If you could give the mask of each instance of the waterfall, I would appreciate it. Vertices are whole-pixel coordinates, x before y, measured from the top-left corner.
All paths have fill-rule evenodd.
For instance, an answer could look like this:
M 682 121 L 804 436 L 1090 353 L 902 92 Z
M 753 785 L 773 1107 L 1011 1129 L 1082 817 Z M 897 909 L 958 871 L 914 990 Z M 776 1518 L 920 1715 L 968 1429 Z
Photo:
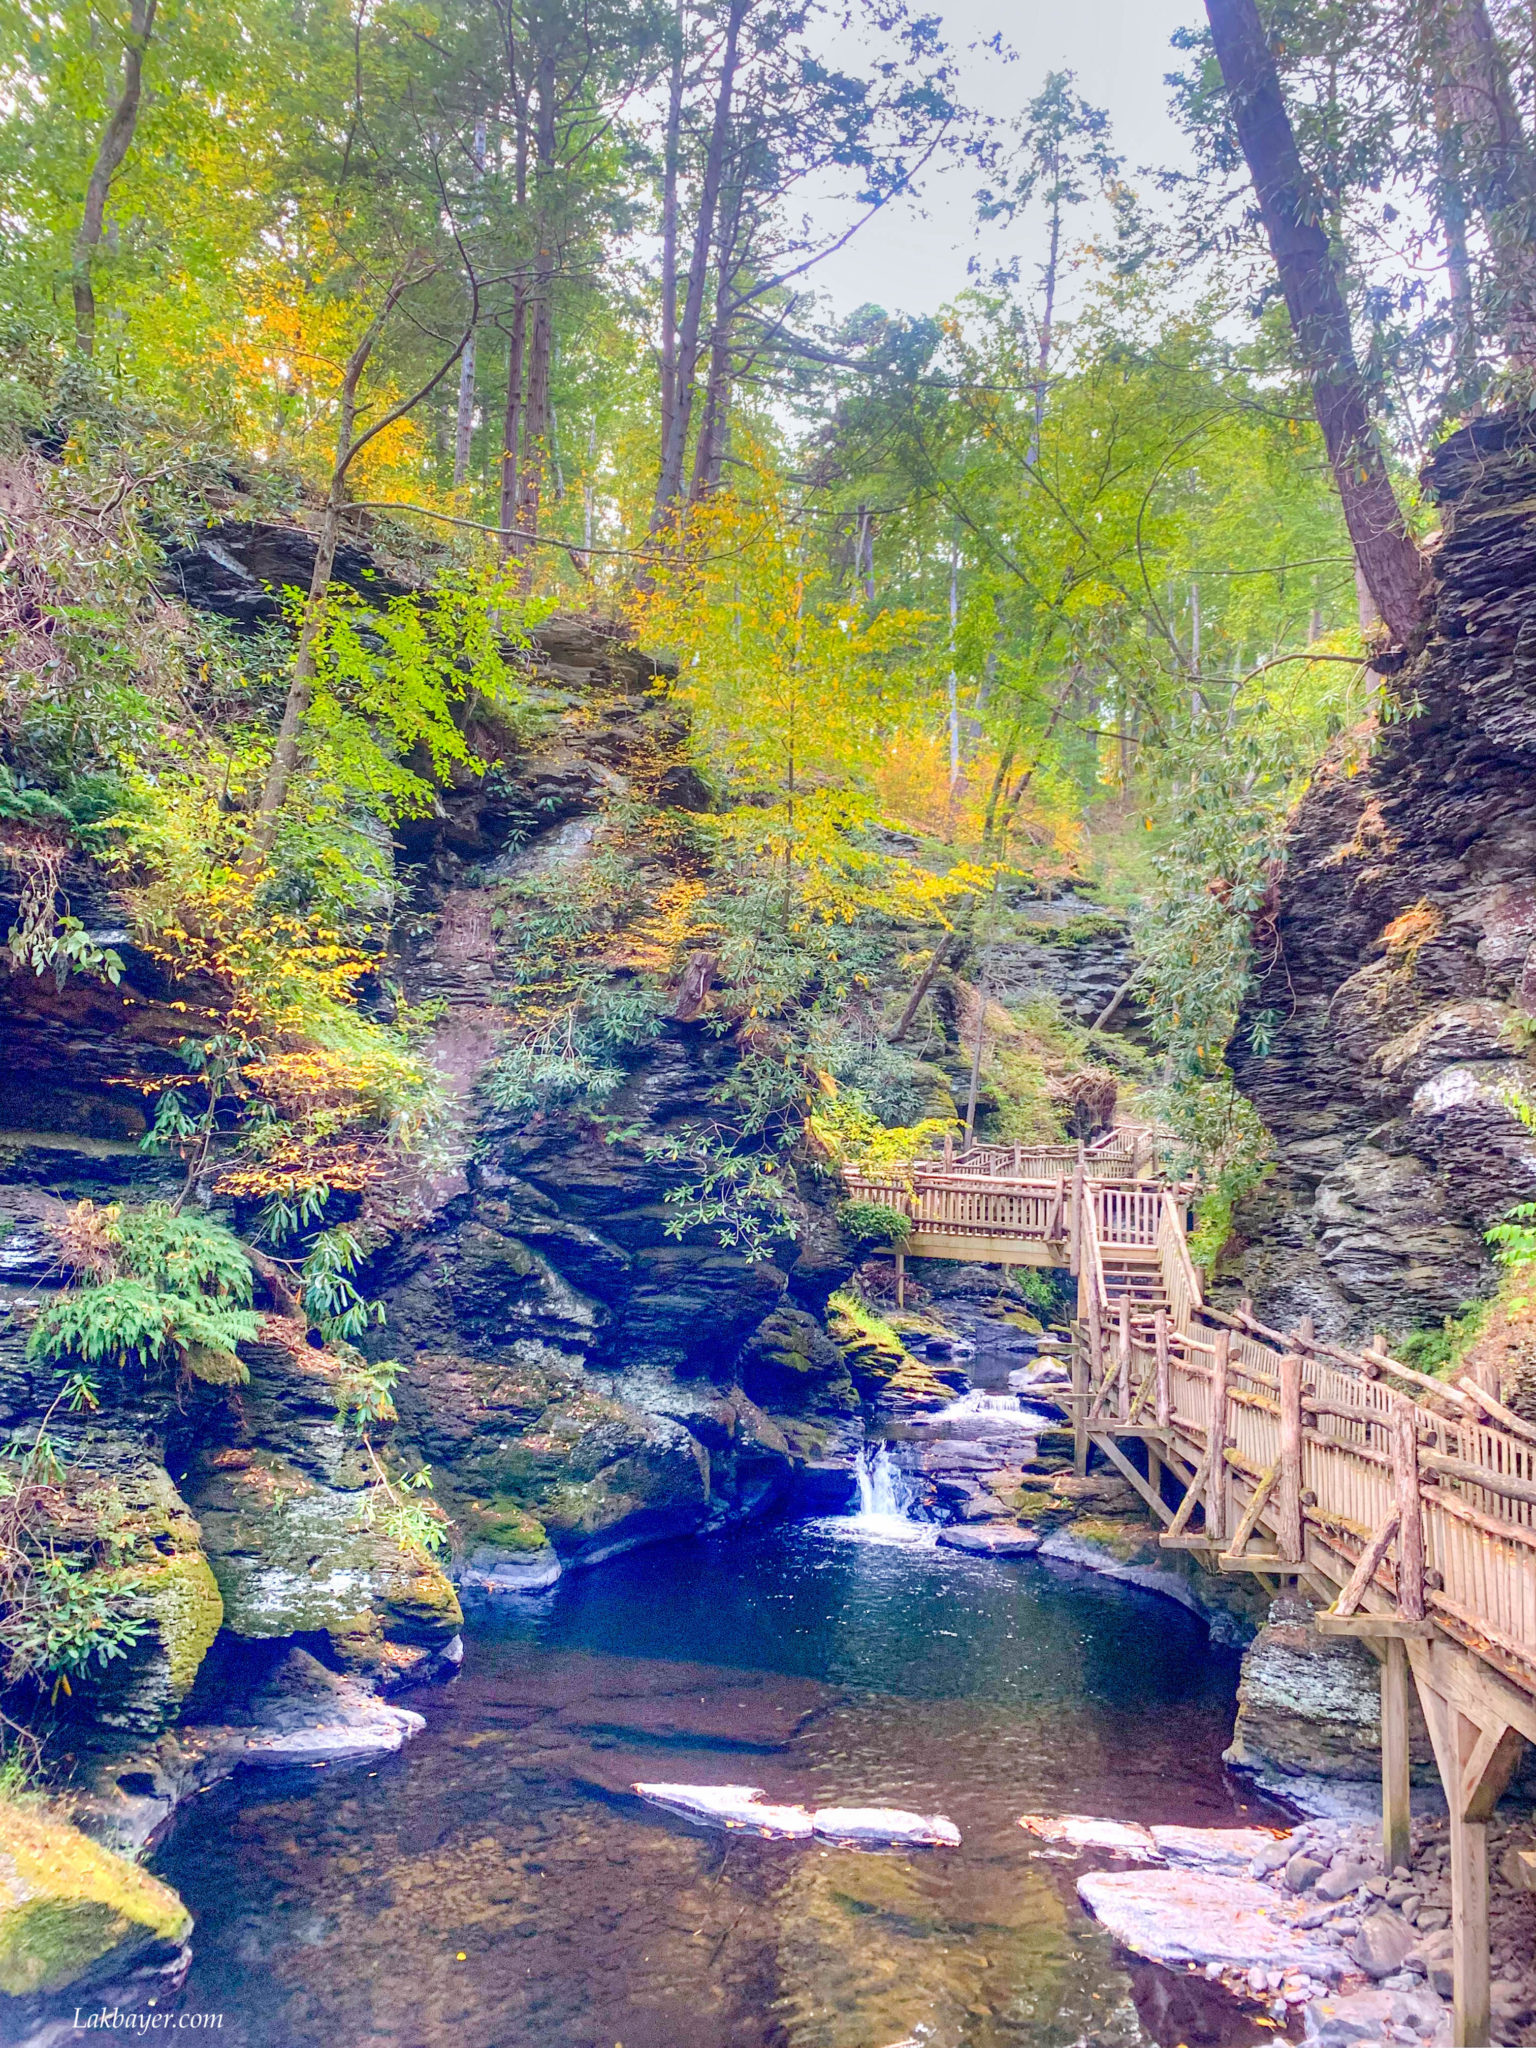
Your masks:
M 896 1466 L 887 1445 L 865 1443 L 855 1469 L 859 1502 L 856 1520 L 874 1530 L 890 1533 L 923 1527 L 910 1512 L 919 1494 L 919 1485 Z

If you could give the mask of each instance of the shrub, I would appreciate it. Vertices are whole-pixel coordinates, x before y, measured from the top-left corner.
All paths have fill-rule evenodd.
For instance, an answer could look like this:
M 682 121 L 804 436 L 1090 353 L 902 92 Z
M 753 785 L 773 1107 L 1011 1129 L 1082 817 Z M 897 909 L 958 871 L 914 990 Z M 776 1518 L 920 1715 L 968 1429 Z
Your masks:
M 911 1236 L 913 1227 L 911 1217 L 885 1204 L 861 1200 L 849 1200 L 840 1204 L 836 1211 L 837 1219 L 848 1234 L 861 1244 L 886 1244 L 895 1247 L 903 1246 Z
M 102 1210 L 85 1201 L 72 1210 L 59 1232 L 64 1260 L 80 1280 L 45 1309 L 30 1334 L 27 1355 L 34 1360 L 148 1367 L 172 1361 L 193 1377 L 221 1385 L 246 1378 L 236 1347 L 256 1335 L 260 1319 L 249 1309 L 253 1277 L 248 1259 L 231 1233 L 209 1220 L 175 1214 L 165 1203 L 134 1211 L 114 1205 Z

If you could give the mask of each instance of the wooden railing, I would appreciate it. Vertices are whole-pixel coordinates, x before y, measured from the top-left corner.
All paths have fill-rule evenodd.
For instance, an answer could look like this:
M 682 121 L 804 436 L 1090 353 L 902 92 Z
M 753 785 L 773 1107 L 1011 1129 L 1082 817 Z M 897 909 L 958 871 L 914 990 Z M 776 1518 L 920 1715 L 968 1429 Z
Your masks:
M 1151 1232 L 1164 1307 L 1138 1316 L 1119 1303 L 1112 1323 L 1102 1281 L 1103 1251 L 1148 1242 L 1144 1194 L 1101 1187 L 1085 1205 L 1079 1313 L 1087 1368 L 1080 1386 L 1087 1429 L 1157 1426 L 1195 1472 L 1169 1533 L 1177 1537 L 1200 1506 L 1203 1532 L 1233 1562 L 1243 1553 L 1258 1570 L 1314 1567 L 1343 1588 L 1332 1610 L 1342 1618 L 1357 1613 L 1372 1587 L 1405 1623 L 1431 1620 L 1526 1691 L 1536 1691 L 1536 1430 L 1475 1385 L 1434 1382 L 1378 1351 L 1353 1352 L 1317 1339 L 1307 1327 L 1287 1333 L 1268 1330 L 1248 1313 L 1229 1314 L 1206 1304 L 1187 1247 L 1183 1206 L 1171 1193 L 1158 1196 Z
M 942 1153 L 927 1155 L 914 1162 L 914 1175 L 973 1176 L 1019 1180 L 1072 1180 L 1080 1158 L 1090 1179 L 1159 1178 L 1171 1144 L 1169 1135 L 1146 1126 L 1120 1126 L 1083 1145 L 975 1145 L 962 1150 L 947 1141 Z

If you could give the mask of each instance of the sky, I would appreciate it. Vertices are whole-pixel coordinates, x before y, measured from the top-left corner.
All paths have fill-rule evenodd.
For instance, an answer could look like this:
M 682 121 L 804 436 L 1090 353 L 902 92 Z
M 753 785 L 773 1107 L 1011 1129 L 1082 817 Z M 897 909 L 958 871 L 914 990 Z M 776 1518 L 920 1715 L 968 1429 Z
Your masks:
M 962 66 L 961 92 L 970 104 L 1006 122 L 1033 97 L 1050 69 L 1075 71 L 1079 93 L 1110 114 L 1115 145 L 1133 182 L 1142 165 L 1186 165 L 1188 147 L 1170 115 L 1164 76 L 1184 60 L 1168 46 L 1175 28 L 1205 21 L 1199 0 L 950 0 L 929 0 Z M 967 286 L 967 259 L 976 248 L 972 222 L 976 171 L 962 166 L 931 177 L 918 204 L 900 202 L 879 215 L 816 271 L 816 285 L 839 317 L 869 302 L 911 314 L 932 313 Z M 1018 55 L 1012 63 L 972 47 L 999 33 Z M 1029 227 L 1019 232 L 1019 246 L 1035 255 Z M 826 221 L 846 218 L 843 207 L 827 207 Z

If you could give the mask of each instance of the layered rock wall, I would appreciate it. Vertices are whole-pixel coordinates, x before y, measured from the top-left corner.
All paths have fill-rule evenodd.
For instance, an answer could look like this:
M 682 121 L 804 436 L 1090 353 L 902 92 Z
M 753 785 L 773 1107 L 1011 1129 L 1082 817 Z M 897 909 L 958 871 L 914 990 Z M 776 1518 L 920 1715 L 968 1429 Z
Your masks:
M 1432 1325 L 1492 1286 L 1484 1231 L 1515 1202 L 1536 1193 L 1536 1139 L 1511 1110 L 1511 1095 L 1536 1096 L 1527 1055 L 1536 1012 L 1536 436 L 1527 421 L 1502 417 L 1474 422 L 1439 449 L 1423 480 L 1441 515 L 1427 628 L 1392 680 L 1400 715 L 1381 729 L 1369 754 L 1349 735 L 1323 764 L 1293 818 L 1275 922 L 1257 931 L 1263 974 L 1233 1040 L 1232 1067 L 1276 1138 L 1279 1170 L 1238 1215 L 1238 1244 L 1222 1275 L 1278 1325 L 1311 1313 L 1323 1333 L 1346 1337 Z M 1251 1047 L 1260 1012 L 1274 1020 L 1273 1044 L 1261 1058 Z

